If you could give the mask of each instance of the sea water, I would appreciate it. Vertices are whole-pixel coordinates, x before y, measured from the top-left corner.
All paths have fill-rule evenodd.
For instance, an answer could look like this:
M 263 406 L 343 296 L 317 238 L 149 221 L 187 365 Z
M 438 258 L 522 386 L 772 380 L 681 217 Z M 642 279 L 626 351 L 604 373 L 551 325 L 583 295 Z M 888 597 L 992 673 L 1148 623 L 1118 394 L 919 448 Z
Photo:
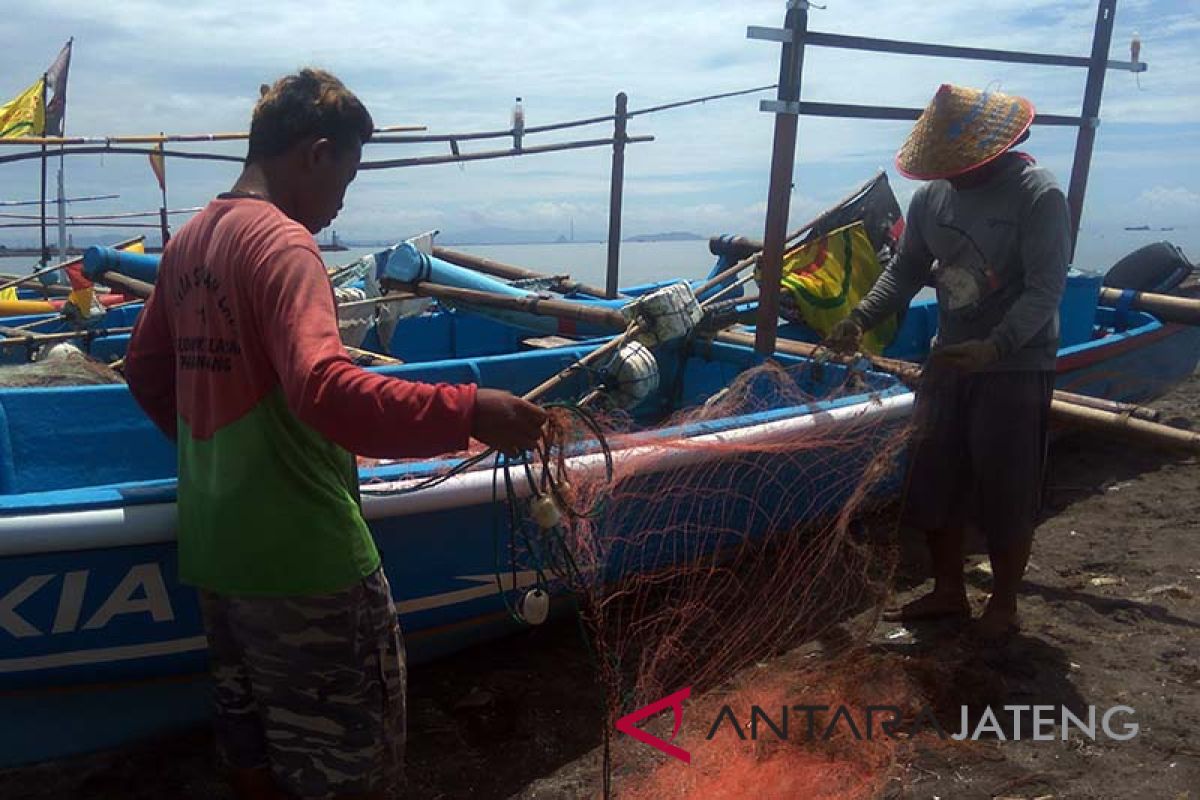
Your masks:
M 507 264 L 550 274 L 567 274 L 578 281 L 599 286 L 605 285 L 608 244 L 601 242 L 503 245 L 445 245 L 450 248 L 485 257 Z M 618 276 L 620 285 L 627 286 L 673 278 L 702 279 L 708 274 L 716 260 L 709 252 L 707 240 L 656 242 L 626 242 L 621 244 Z M 1200 261 L 1200 231 L 1189 228 L 1170 231 L 1136 231 L 1114 230 L 1103 232 L 1083 231 L 1073 264 L 1078 268 L 1090 272 L 1104 273 L 1120 258 L 1144 245 L 1163 240 L 1178 244 L 1193 262 Z M 322 253 L 326 264 L 333 266 L 349 263 L 359 256 L 382 249 L 383 245 Z M 30 257 L 0 257 L 0 273 L 24 274 L 36 267 L 37 259 Z
M 452 246 L 456 250 L 485 257 L 503 263 L 549 274 L 566 274 L 578 281 L 603 287 L 605 282 L 608 246 L 604 243 L 564 243 L 558 244 Z M 706 240 L 622 243 L 618 272 L 620 285 L 634 285 L 675 277 L 704 279 L 717 259 L 709 253 Z M 348 250 L 321 253 L 327 265 L 336 266 L 350 263 L 360 256 L 383 249 L 383 245 L 369 247 L 353 247 Z M 35 257 L 0 257 L 0 274 L 25 275 L 38 265 Z

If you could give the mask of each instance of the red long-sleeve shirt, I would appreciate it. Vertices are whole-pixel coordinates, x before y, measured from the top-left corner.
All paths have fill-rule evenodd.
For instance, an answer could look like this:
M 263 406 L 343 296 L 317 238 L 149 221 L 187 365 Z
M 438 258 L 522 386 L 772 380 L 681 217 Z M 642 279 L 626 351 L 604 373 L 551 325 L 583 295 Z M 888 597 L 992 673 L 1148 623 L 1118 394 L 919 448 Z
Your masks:
M 128 349 L 125 371 L 132 393 L 154 422 L 179 443 L 180 567 L 184 579 L 215 590 L 275 593 L 306 593 L 342 589 L 379 565 L 357 505 L 357 478 L 350 452 L 376 457 L 416 457 L 463 449 L 467 445 L 474 411 L 475 387 L 408 382 L 365 371 L 352 363 L 340 342 L 333 294 L 315 242 L 307 230 L 263 199 L 226 195 L 213 201 L 172 239 L 163 256 L 154 293 L 139 318 Z

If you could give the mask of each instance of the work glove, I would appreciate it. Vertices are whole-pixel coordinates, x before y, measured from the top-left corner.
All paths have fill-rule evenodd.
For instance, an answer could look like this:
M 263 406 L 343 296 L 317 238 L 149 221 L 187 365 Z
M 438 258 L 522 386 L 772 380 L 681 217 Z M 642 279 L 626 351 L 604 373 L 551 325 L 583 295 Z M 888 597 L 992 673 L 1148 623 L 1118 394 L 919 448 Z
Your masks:
M 1000 354 L 996 344 L 990 340 L 970 340 L 957 344 L 937 347 L 930 353 L 929 360 L 934 363 L 964 372 L 976 371 L 984 368 L 999 360 Z
M 822 345 L 836 352 L 841 353 L 853 354 L 859 351 L 864 333 L 860 324 L 850 317 L 846 317 L 835 324 L 828 335 L 822 343 Z

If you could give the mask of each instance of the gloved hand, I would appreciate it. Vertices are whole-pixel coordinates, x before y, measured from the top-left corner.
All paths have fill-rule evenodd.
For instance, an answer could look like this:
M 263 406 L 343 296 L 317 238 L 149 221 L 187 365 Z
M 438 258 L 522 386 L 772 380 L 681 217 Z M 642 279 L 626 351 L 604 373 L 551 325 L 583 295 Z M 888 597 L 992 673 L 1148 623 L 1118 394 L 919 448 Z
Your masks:
M 859 351 L 864 333 L 862 328 L 852 317 L 846 317 L 835 324 L 828 335 L 822 343 L 822 345 L 838 353 L 855 353 Z
M 931 352 L 929 357 L 930 361 L 961 371 L 977 371 L 999 360 L 1000 354 L 996 344 L 990 340 L 969 340 L 958 344 L 942 346 L 935 349 Z

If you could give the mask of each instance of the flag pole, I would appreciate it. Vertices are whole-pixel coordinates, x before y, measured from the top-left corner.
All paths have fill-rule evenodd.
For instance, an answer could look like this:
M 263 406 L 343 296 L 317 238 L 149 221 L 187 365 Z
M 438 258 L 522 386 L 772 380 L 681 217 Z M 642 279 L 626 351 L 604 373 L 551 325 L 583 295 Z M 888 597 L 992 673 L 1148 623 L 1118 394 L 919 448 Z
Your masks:
M 162 247 L 165 248 L 170 238 L 170 233 L 168 225 L 168 216 L 167 211 L 168 207 L 167 194 L 167 174 L 165 158 L 165 152 L 161 154 L 162 162 L 162 181 L 160 185 L 161 193 L 161 203 L 160 215 Z M 160 151 L 164 150 L 163 142 L 159 142 Z M 159 135 L 165 135 L 161 131 Z
M 160 132 L 160 140 L 157 146 L 158 151 L 156 160 L 155 154 L 151 155 L 151 165 L 160 186 L 161 197 L 160 220 L 161 246 L 164 250 L 170 238 L 170 233 L 168 223 L 168 212 L 165 157 L 164 146 L 165 134 Z
M 57 200 L 58 250 L 58 261 L 64 261 L 67 256 L 66 228 L 64 176 L 62 160 L 60 157 L 60 165 L 57 171 Z
M 49 260 L 49 253 L 47 244 L 46 227 L 47 172 L 47 146 L 44 142 L 41 146 L 41 188 L 40 207 L 41 251 L 40 266 L 45 267 Z M 46 86 L 47 74 L 43 72 L 43 77 L 40 101 L 43 115 L 43 129 L 40 134 L 45 135 Z
M 60 262 L 66 260 L 68 247 L 66 219 L 65 170 L 65 146 L 60 144 L 59 149 L 60 161 L 58 169 L 58 258 Z M 67 71 L 69 67 L 70 54 L 73 43 L 73 36 L 71 36 L 64 48 L 68 55 L 65 69 L 60 71 L 56 69 L 56 95 L 63 99 L 60 119 L 55 127 L 54 134 L 65 137 L 66 90 Z M 58 59 L 55 60 L 54 67 L 58 66 Z

